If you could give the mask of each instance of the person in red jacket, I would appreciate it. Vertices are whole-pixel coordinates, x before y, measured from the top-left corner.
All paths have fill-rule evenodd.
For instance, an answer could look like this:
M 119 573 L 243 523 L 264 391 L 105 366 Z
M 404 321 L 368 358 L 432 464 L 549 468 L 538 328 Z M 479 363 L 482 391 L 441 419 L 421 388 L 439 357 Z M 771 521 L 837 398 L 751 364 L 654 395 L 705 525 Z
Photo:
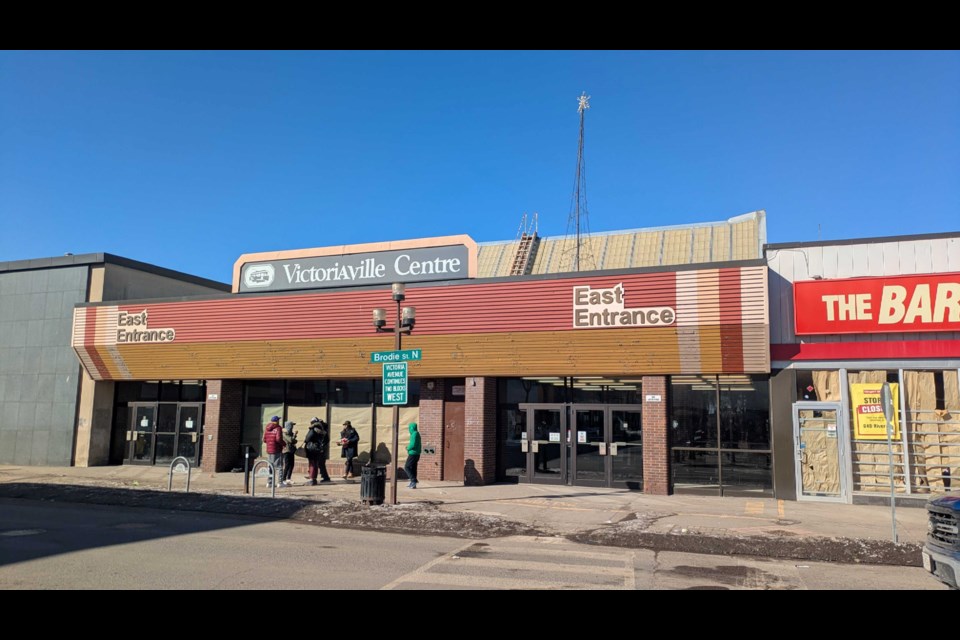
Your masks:
M 265 443 L 268 456 L 268 461 L 273 465 L 275 474 L 281 479 L 283 478 L 283 451 L 285 444 L 283 439 L 282 430 L 280 423 L 280 416 L 272 416 L 264 431 L 263 442 Z M 274 479 L 272 476 L 268 481 L 267 487 L 272 487 Z

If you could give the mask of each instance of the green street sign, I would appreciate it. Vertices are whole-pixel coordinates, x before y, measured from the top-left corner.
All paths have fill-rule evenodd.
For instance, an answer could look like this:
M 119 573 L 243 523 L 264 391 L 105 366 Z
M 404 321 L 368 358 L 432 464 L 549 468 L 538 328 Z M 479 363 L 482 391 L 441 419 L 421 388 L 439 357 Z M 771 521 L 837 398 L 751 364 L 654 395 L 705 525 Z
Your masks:
M 382 405 L 405 405 L 408 401 L 408 374 L 406 362 L 397 362 L 395 363 L 384 363 L 382 374 Z
M 417 361 L 421 360 L 422 349 L 410 349 L 408 350 L 389 351 L 379 352 L 371 352 L 371 363 L 383 363 L 396 362 Z

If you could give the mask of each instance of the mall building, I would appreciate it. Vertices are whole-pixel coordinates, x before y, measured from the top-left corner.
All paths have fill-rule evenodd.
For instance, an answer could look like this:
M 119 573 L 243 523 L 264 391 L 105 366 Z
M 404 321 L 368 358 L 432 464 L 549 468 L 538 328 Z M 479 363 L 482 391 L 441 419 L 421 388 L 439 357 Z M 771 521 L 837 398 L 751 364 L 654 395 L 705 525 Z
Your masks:
M 13 423 L 0 414 L 0 462 L 31 464 L 167 464 L 182 455 L 209 472 L 241 468 L 245 453 L 261 454 L 263 426 L 272 414 L 298 423 L 302 435 L 313 415 L 327 420 L 335 436 L 346 419 L 361 432 L 360 461 L 391 464 L 393 408 L 384 403 L 383 367 L 372 354 L 395 350 L 394 335 L 376 331 L 374 309 L 386 310 L 386 328 L 394 327 L 403 307 L 416 308 L 411 332 L 403 334 L 401 348 L 418 353 L 407 365 L 410 379 L 406 403 L 400 408 L 401 442 L 408 422 L 417 421 L 423 438 L 420 478 L 482 484 L 503 481 L 627 488 L 656 494 L 688 492 L 850 502 L 875 499 L 889 489 L 888 449 L 895 449 L 895 488 L 904 498 L 957 489 L 952 480 L 960 470 L 960 386 L 960 234 L 766 245 L 765 212 L 758 211 L 719 222 L 592 234 L 581 241 L 524 234 L 512 241 L 476 243 L 467 235 L 242 255 L 235 263 L 231 287 L 134 263 L 193 289 L 133 287 L 119 295 L 78 294 L 56 312 L 72 334 L 50 339 L 76 354 L 59 362 L 84 382 L 74 382 L 74 415 L 64 407 L 52 429 L 69 436 L 70 454 L 43 457 L 50 448 L 34 435 L 28 456 L 10 445 L 32 429 L 26 398 L 46 397 L 59 379 L 37 379 L 36 396 L 21 396 L 22 387 L 4 391 L 0 398 L 22 407 Z M 895 443 L 879 439 L 877 385 L 896 383 L 898 420 Z M 343 469 L 336 445 L 328 465 L 332 475 Z M 11 348 L 8 329 L 0 329 L 0 350 Z M 394 301 L 393 283 L 404 283 L 403 301 Z M 0 277 L 21 272 L 6 265 Z
M 375 331 L 372 310 L 385 307 L 392 327 L 398 310 L 390 289 L 394 282 L 406 283 L 404 306 L 416 308 L 415 328 L 403 338 L 402 348 L 419 350 L 423 358 L 409 363 L 409 399 L 400 412 L 401 425 L 418 421 L 425 449 L 420 465 L 421 477 L 481 484 L 504 480 L 632 488 L 660 494 L 685 488 L 773 495 L 768 393 L 769 355 L 764 212 L 754 212 L 722 222 L 591 235 L 578 247 L 573 239 L 526 235 L 512 241 L 477 244 L 468 235 L 244 255 L 235 264 L 231 292 L 176 299 L 85 303 L 75 309 L 72 344 L 85 370 L 95 382 L 116 384 L 113 418 L 93 425 L 119 444 L 124 463 L 159 464 L 182 452 L 181 442 L 201 429 L 203 469 L 218 472 L 238 467 L 247 446 L 260 452 L 263 424 L 275 414 L 304 426 L 316 415 L 337 429 L 349 419 L 361 434 L 361 461 L 391 462 L 392 408 L 382 403 L 382 364 L 372 363 L 371 353 L 394 349 L 394 336 Z M 172 396 L 183 380 L 203 381 L 199 420 Z M 341 464 L 336 446 L 331 455 L 331 473 Z

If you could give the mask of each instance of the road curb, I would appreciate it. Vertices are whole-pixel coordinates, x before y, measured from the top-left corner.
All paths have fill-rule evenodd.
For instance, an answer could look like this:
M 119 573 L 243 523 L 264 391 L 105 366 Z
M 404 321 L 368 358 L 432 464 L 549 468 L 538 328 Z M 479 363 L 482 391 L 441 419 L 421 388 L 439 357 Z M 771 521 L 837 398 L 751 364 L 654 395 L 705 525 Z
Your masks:
M 739 555 L 826 562 L 904 566 L 921 566 L 921 543 L 896 543 L 880 540 L 819 537 L 755 536 L 718 536 L 709 534 L 691 533 L 684 534 L 672 533 L 628 532 L 602 529 L 566 536 L 573 541 L 587 544 L 717 555 Z

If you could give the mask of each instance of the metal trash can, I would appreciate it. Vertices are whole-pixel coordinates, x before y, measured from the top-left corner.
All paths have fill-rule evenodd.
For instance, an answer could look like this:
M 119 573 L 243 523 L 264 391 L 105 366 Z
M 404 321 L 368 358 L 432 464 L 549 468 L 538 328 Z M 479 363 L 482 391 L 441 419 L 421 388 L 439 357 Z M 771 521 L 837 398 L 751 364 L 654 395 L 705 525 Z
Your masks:
M 385 494 L 386 466 L 368 464 L 361 467 L 362 471 L 361 476 L 361 502 L 368 505 L 379 505 L 384 502 Z

